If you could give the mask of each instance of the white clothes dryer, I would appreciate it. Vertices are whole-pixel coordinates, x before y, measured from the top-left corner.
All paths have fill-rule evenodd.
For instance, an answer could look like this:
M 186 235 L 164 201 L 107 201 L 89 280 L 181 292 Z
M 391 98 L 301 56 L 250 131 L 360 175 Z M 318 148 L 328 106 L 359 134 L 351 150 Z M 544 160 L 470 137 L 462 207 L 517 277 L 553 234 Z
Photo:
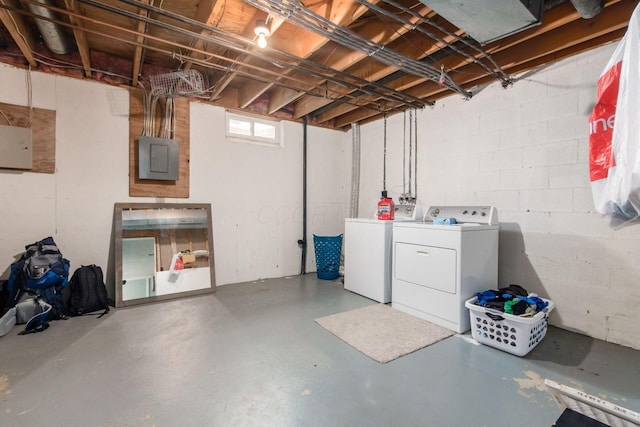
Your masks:
M 393 224 L 392 307 L 460 333 L 470 330 L 469 312 L 463 304 L 478 292 L 498 287 L 498 252 L 499 230 L 497 208 L 490 206 L 433 206 L 427 209 L 422 221 L 405 223 L 397 222 Z

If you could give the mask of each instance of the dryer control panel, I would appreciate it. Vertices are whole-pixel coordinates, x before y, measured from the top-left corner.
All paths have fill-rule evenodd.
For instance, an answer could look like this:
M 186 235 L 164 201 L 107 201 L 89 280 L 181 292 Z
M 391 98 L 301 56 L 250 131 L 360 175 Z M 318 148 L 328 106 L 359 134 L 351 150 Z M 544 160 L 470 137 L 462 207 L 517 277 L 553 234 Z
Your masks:
M 479 224 L 490 225 L 498 225 L 498 216 L 497 209 L 493 206 L 430 206 L 425 212 L 423 218 L 423 222 L 433 222 L 434 218 L 455 218 L 457 223 Z

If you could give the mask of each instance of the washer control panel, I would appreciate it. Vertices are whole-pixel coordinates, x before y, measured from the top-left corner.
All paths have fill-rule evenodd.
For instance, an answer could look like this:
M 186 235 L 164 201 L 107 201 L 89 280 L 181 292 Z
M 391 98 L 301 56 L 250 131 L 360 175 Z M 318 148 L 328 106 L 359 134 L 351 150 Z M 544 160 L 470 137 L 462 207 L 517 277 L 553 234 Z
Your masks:
M 470 223 L 490 225 L 498 225 L 498 216 L 497 209 L 493 206 L 430 206 L 425 212 L 423 219 L 424 222 L 433 222 L 434 218 L 454 218 L 457 223 Z

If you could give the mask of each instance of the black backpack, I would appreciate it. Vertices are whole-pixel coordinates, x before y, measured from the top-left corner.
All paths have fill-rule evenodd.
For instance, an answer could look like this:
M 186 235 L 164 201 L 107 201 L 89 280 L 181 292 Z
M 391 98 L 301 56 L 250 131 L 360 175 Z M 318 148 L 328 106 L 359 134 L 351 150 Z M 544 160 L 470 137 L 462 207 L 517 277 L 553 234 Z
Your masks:
M 104 310 L 100 317 L 109 312 L 109 301 L 101 267 L 93 265 L 82 266 L 75 270 L 69 283 L 70 292 L 71 292 L 67 305 L 69 314 L 73 316 L 78 316 L 102 310 Z

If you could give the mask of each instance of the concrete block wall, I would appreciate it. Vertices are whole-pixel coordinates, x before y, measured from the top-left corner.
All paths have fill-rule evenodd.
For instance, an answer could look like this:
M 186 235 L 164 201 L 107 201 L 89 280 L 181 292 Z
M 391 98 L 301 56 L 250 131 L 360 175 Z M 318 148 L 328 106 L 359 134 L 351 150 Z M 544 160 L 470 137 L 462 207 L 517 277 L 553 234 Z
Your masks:
M 501 223 L 499 261 L 499 286 L 518 284 L 555 302 L 556 308 L 550 319 L 552 324 L 596 338 L 640 349 L 640 282 L 640 224 L 613 231 L 594 211 L 588 169 L 588 117 L 595 101 L 597 81 L 616 45 L 608 45 L 520 76 L 513 86 L 504 89 L 498 84 L 490 85 L 467 101 L 455 95 L 438 102 L 435 106 L 418 112 L 417 200 L 424 206 L 435 204 L 496 205 Z M 381 177 L 383 127 L 380 121 L 362 127 L 362 163 L 377 169 L 362 176 L 360 208 L 374 206 Z M 396 201 L 402 187 L 402 139 L 403 113 L 388 117 L 388 164 L 387 182 Z
M 83 264 L 99 264 L 107 271 L 107 284 L 113 289 L 113 210 L 115 202 L 211 203 L 213 211 L 214 253 L 217 285 L 299 274 L 301 270 L 301 250 L 297 243 L 302 236 L 302 124 L 291 122 L 283 122 L 283 147 L 275 148 L 227 140 L 225 136 L 225 109 L 198 102 L 191 102 L 190 133 L 190 198 L 182 199 L 129 197 L 129 92 L 125 89 L 92 82 L 19 69 L 0 64 L 0 102 L 25 106 L 29 105 L 27 77 L 31 80 L 32 106 L 56 111 L 56 173 L 44 174 L 22 171 L 0 170 L 0 196 L 3 201 L 3 219 L 0 228 L 0 278 L 8 277 L 10 264 L 23 253 L 25 245 L 52 235 L 71 264 L 72 270 Z M 349 136 L 344 132 L 308 127 L 308 204 L 310 223 L 306 239 L 311 242 L 307 259 L 307 272 L 315 271 L 312 233 L 343 233 L 350 175 Z

